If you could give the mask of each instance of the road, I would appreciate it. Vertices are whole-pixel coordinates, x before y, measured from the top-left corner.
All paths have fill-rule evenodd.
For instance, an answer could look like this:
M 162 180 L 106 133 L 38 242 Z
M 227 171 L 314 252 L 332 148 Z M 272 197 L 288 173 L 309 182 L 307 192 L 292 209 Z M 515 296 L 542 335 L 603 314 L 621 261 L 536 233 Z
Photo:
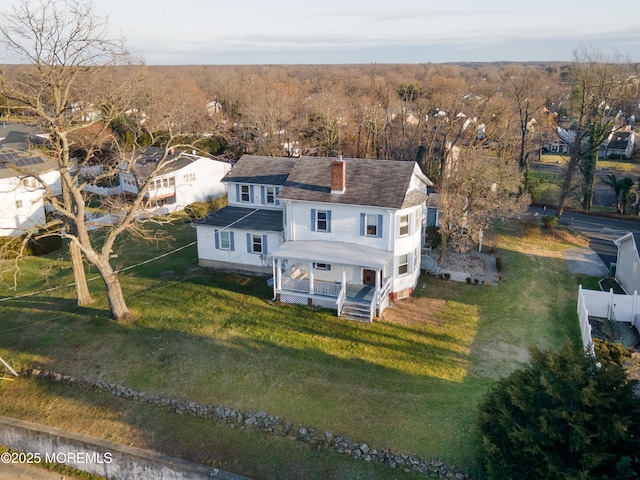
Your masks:
M 615 218 L 595 216 L 576 213 L 565 212 L 561 218 L 561 223 L 569 226 L 579 231 L 587 236 L 590 240 L 589 245 L 600 257 L 608 268 L 611 263 L 615 263 L 617 258 L 617 248 L 612 241 L 630 232 L 634 233 L 636 238 L 640 237 L 640 223 L 632 220 L 622 220 Z M 543 208 L 531 207 L 530 211 L 538 213 L 538 215 L 553 215 L 554 211 L 553 209 L 544 210 Z

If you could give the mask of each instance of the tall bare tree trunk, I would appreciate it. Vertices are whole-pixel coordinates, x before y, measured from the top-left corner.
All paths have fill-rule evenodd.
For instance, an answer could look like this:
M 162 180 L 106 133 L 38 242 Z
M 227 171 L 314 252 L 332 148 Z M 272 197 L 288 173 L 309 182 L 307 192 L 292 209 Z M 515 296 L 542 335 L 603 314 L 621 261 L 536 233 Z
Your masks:
M 567 169 L 562 185 L 559 196 L 555 216 L 556 218 L 560 219 L 564 211 L 566 200 L 570 191 L 573 178 L 574 169 L 570 165 Z
M 130 316 L 130 312 L 126 304 L 119 281 L 117 274 L 106 261 L 95 264 L 105 284 L 107 297 L 110 309 L 115 320 L 127 320 Z
M 93 302 L 95 300 L 91 297 L 86 278 L 82 253 L 80 247 L 74 242 L 70 242 L 69 247 L 70 255 L 75 283 L 75 288 L 77 299 L 77 304 L 80 306 L 84 306 Z

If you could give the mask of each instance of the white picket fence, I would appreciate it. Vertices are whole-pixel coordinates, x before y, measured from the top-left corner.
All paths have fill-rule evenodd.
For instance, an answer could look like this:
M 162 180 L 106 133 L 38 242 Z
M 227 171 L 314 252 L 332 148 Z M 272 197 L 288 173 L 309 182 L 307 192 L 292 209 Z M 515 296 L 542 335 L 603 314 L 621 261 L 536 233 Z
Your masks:
M 578 313 L 583 344 L 586 348 L 593 343 L 591 336 L 591 327 L 588 319 L 589 315 L 594 317 L 605 318 L 614 321 L 630 323 L 640 332 L 640 301 L 637 291 L 634 291 L 633 295 L 614 294 L 612 289 L 608 292 L 589 290 L 584 290 L 580 284 L 578 295 L 578 305 L 577 309 Z
M 585 304 L 585 298 L 583 294 L 582 285 L 579 286 L 577 311 L 578 315 L 581 334 L 582 341 L 584 349 L 592 356 L 595 356 L 593 341 L 591 331 L 591 326 L 589 322 L 589 312 Z

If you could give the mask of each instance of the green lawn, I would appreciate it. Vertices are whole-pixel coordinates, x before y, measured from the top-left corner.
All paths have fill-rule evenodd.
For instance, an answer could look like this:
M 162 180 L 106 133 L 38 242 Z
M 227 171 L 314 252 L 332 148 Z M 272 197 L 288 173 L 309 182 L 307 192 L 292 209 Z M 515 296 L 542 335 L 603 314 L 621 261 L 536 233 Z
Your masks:
M 264 411 L 382 448 L 437 459 L 476 471 L 478 441 L 474 426 L 477 406 L 490 385 L 527 360 L 528 346 L 556 347 L 567 340 L 579 343 L 575 300 L 579 278 L 568 273 L 559 252 L 571 245 L 561 238 L 533 229 L 502 226 L 493 241 L 504 266 L 502 283 L 496 288 L 454 283 L 425 276 L 412 297 L 387 310 L 384 320 L 366 324 L 337 319 L 333 312 L 294 306 L 274 306 L 264 277 L 229 274 L 197 267 L 195 246 L 127 271 L 120 277 L 130 306 L 139 315 L 134 322 L 116 323 L 108 317 L 99 281 L 90 283 L 98 302 L 86 308 L 75 308 L 70 288 L 0 302 L 0 356 L 18 368 L 34 366 L 124 384 L 132 388 L 215 405 L 220 403 L 244 411 Z M 145 406 L 68 387 L 51 386 L 40 380 L 0 381 L 0 414 L 28 419 L 216 465 L 256 478 L 414 478 L 326 452 L 316 452 L 303 445 L 157 411 Z M 0 295 L 9 296 L 70 282 L 69 266 L 59 254 L 22 262 L 18 291 L 9 290 L 13 280 L 5 276 Z M 149 245 L 127 238 L 120 243 L 115 263 L 124 267 L 195 240 L 195 233 L 187 223 L 165 227 L 174 239 Z

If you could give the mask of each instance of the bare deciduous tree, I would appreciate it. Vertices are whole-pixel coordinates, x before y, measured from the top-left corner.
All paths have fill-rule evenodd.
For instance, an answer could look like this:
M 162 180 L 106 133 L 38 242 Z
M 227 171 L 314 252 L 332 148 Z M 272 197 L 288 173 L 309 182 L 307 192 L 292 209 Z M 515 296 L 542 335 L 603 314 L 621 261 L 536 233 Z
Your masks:
M 440 188 L 440 207 L 442 211 L 440 232 L 442 240 L 441 261 L 448 246 L 459 252 L 467 251 L 478 239 L 478 235 L 489 227 L 491 221 L 498 218 L 511 218 L 525 212 L 530 202 L 528 195 L 518 195 L 521 184 L 521 173 L 515 162 L 487 155 L 479 149 L 467 148 L 454 155 L 446 162 L 447 168 L 443 173 Z
M 599 52 L 590 50 L 582 50 L 575 53 L 574 60 L 569 69 L 569 80 L 571 89 L 570 112 L 575 121 L 575 128 L 572 132 L 573 138 L 570 142 L 570 157 L 562 184 L 555 217 L 560 217 L 564 210 L 566 200 L 572 188 L 574 174 L 579 167 L 583 175 L 583 208 L 587 210 L 591 208 L 596 169 L 596 162 L 600 146 L 609 133 L 615 128 L 615 118 L 626 98 L 629 87 L 628 65 L 620 61 L 614 61 L 603 58 Z
M 90 234 L 87 219 L 87 198 L 84 188 L 88 183 L 117 174 L 120 167 L 117 162 L 104 164 L 102 172 L 87 181 L 84 167 L 96 163 L 96 155 L 107 136 L 117 151 L 118 158 L 128 158 L 127 169 L 132 171 L 138 149 L 133 147 L 127 152 L 119 149 L 119 139 L 111 135 L 110 125 L 113 120 L 129 115 L 141 114 L 143 108 L 150 108 L 156 103 L 152 92 L 138 90 L 138 69 L 132 63 L 122 41 L 109 37 L 107 20 L 97 15 L 92 5 L 74 0 L 40 0 L 24 1 L 5 14 L 5 23 L 0 29 L 0 39 L 23 64 L 11 75 L 3 73 L 1 80 L 2 91 L 22 113 L 40 124 L 49 134 L 49 155 L 55 160 L 61 180 L 62 195 L 58 197 L 38 174 L 30 173 L 46 190 L 46 199 L 54 209 L 56 215 L 41 227 L 56 228 L 68 238 L 78 301 L 82 305 L 92 301 L 84 276 L 83 258 L 97 269 L 103 281 L 112 316 L 119 320 L 130 316 L 116 272 L 111 264 L 111 254 L 116 239 L 128 229 L 141 230 L 137 218 L 153 175 L 166 165 L 171 147 L 179 148 L 176 131 L 182 132 L 172 111 L 150 112 L 137 126 L 146 132 L 146 143 L 159 145 L 163 153 L 144 183 L 140 181 L 138 194 L 126 201 L 105 202 L 105 207 L 111 210 L 113 222 L 105 231 L 102 242 L 98 243 Z M 91 128 L 94 133 L 84 136 L 84 143 L 79 150 L 73 143 Z M 82 152 L 79 156 L 72 156 L 72 152 Z

